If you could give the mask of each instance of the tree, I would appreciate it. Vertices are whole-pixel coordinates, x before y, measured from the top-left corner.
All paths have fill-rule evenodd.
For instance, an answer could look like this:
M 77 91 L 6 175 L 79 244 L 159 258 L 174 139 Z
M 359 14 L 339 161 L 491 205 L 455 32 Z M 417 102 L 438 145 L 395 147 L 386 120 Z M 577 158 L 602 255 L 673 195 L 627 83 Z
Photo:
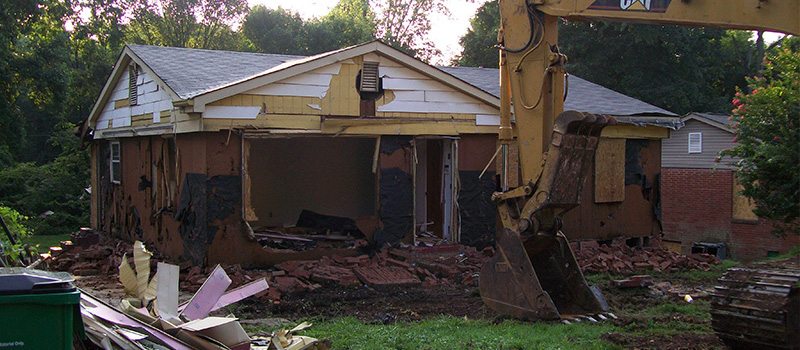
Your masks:
M 754 213 L 758 216 L 780 222 L 777 232 L 793 231 L 800 234 L 800 145 L 800 81 L 800 40 L 793 38 L 783 43 L 768 54 L 764 64 L 764 70 L 759 77 L 748 79 L 749 92 L 738 90 L 732 102 L 735 108 L 732 112 L 732 117 L 736 127 L 736 144 L 732 149 L 725 151 L 722 155 L 740 158 L 736 165 L 736 177 L 744 188 L 742 194 L 752 199 L 756 206 Z
M 0 8 L 0 85 L 0 125 L 0 169 L 12 165 L 15 161 L 15 156 L 22 148 L 24 141 L 24 128 L 22 116 L 17 106 L 17 98 L 20 92 L 15 89 L 16 70 L 14 66 L 14 58 L 18 50 L 16 41 L 20 33 L 26 30 L 40 15 L 41 11 L 36 0 L 25 0 L 23 1 L 6 1 Z
M 449 11 L 443 0 L 370 0 L 371 6 L 376 14 L 376 35 L 389 44 L 414 56 L 424 61 L 429 61 L 441 53 L 435 46 L 428 36 L 431 28 L 431 21 L 429 16 L 434 13 L 449 15 Z
M 42 163 L 52 161 L 59 153 L 48 146 L 48 140 L 56 125 L 63 120 L 69 85 L 69 37 L 62 27 L 63 20 L 68 12 L 67 8 L 58 3 L 50 3 L 41 8 L 40 17 L 17 37 L 16 44 L 17 51 L 12 61 L 15 71 L 14 86 L 18 93 L 16 106 L 22 116 L 21 124 L 25 131 L 25 139 L 15 157 L 16 161 L 31 161 Z
M 262 5 L 256 5 L 246 17 L 242 26 L 242 32 L 246 38 L 250 40 L 258 51 L 267 53 L 280 54 L 297 54 L 302 55 L 307 53 L 304 43 L 304 38 L 306 34 L 303 20 L 296 13 L 292 13 L 282 8 L 274 9 L 269 9 Z
M 683 114 L 691 111 L 722 112 L 727 110 L 727 103 L 733 95 L 736 87 L 746 85 L 744 77 L 755 73 L 758 69 L 757 48 L 750 38 L 750 32 L 725 30 L 712 28 L 694 28 L 666 25 L 655 25 L 624 23 L 562 21 L 559 27 L 560 32 L 559 47 L 569 57 L 568 66 L 569 71 L 591 81 L 679 114 Z M 471 28 L 461 40 L 463 50 L 457 61 L 459 65 L 497 67 L 497 51 L 491 47 L 497 42 L 496 36 L 499 25 L 499 12 L 497 1 L 490 1 L 483 5 L 471 21 Z
M 340 0 L 338 4 L 326 15 L 321 18 L 310 21 L 306 24 L 307 28 L 307 41 L 306 45 L 308 54 L 315 54 L 334 50 L 374 40 L 375 36 L 375 16 L 367 0 Z
M 470 28 L 466 34 L 460 39 L 460 43 L 463 49 L 460 55 L 454 59 L 454 63 L 460 66 L 477 67 L 498 67 L 498 50 L 495 46 L 497 45 L 497 35 L 500 22 L 499 6 L 497 0 L 493 0 L 485 3 L 478 9 L 475 16 L 470 21 Z
M 261 52 L 279 54 L 312 55 L 366 42 L 375 39 L 374 15 L 366 0 L 342 0 L 327 14 L 323 17 L 305 21 L 298 15 L 282 8 L 270 9 L 260 5 L 253 8 L 245 20 L 242 29 L 243 33 L 254 45 Z
M 752 59 L 755 54 L 755 47 L 749 39 L 749 32 L 726 31 L 722 29 L 625 23 L 565 21 L 560 27 L 560 48 L 569 58 L 568 69 L 575 74 L 596 83 L 679 114 L 695 111 L 722 112 L 727 110 L 727 103 L 734 94 L 736 86 L 745 86 L 744 76 L 755 74 L 757 68 Z
M 237 32 L 233 31 L 232 27 L 240 25 L 248 12 L 247 0 L 156 0 L 136 3 L 132 10 L 133 18 L 128 25 L 126 32 L 126 39 L 131 42 L 156 45 L 179 47 L 240 50 L 247 49 L 247 44 L 243 37 Z

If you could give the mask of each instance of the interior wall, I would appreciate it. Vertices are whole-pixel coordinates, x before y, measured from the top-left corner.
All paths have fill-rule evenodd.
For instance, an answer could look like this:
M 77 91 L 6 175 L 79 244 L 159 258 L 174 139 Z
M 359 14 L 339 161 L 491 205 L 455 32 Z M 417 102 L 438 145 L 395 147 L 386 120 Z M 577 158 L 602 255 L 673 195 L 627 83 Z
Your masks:
M 251 195 L 253 208 L 258 219 L 256 225 L 278 226 L 288 224 L 295 224 L 302 210 L 307 209 L 323 214 L 355 218 L 375 215 L 375 176 L 372 172 L 372 166 L 376 140 L 371 138 L 298 137 L 289 138 L 259 139 L 251 139 L 248 169 L 251 180 Z

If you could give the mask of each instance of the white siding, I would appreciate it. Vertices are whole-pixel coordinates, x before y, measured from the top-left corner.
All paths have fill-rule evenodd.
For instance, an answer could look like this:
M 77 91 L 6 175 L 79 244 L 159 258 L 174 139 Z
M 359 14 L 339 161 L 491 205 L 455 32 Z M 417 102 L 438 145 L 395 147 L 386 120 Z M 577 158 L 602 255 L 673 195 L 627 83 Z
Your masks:
M 332 65 L 321 68 L 270 84 L 245 92 L 244 94 L 283 96 L 316 97 L 321 99 L 326 95 L 330 85 L 331 80 L 333 76 L 339 74 L 341 63 Z
M 455 113 L 493 115 L 498 113 L 497 109 L 463 93 L 434 79 L 409 68 L 399 66 L 393 61 L 380 57 L 379 73 L 383 80 L 383 89 L 393 92 L 395 99 L 391 102 L 377 108 L 377 112 L 443 113 Z
M 710 125 L 694 120 L 688 120 L 683 128 L 671 132 L 669 139 L 663 140 L 662 145 L 662 167 L 669 168 L 686 168 L 729 169 L 732 161 L 730 157 L 722 158 L 722 161 L 718 163 L 715 161 L 720 152 L 733 146 L 734 134 Z M 702 133 L 702 151 L 699 153 L 689 153 L 689 133 L 696 133 L 698 132 Z
M 108 128 L 110 123 L 112 128 L 131 126 L 131 116 L 145 114 L 149 114 L 153 115 L 153 123 L 160 122 L 160 112 L 171 110 L 173 107 L 170 96 L 145 72 L 140 70 L 137 81 L 138 105 L 123 107 L 115 109 L 114 101 L 128 98 L 129 90 L 129 68 L 126 68 L 120 77 L 110 95 L 109 101 L 105 105 L 94 126 L 95 130 L 100 130 Z

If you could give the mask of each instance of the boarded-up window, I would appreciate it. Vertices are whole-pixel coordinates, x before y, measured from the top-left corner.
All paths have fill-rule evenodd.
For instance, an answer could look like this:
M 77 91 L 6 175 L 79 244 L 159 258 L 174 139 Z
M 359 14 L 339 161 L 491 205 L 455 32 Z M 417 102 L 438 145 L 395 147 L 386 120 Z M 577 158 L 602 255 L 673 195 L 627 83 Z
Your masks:
M 625 148 L 626 140 L 613 138 L 601 138 L 597 150 L 595 158 L 595 168 L 594 195 L 596 203 L 622 202 L 625 198 Z
M 110 143 L 110 172 L 111 182 L 119 184 L 121 180 L 121 156 L 120 143 L 116 141 Z
M 758 222 L 758 216 L 753 211 L 755 208 L 755 203 L 747 197 L 739 193 L 744 189 L 734 175 L 733 186 L 733 213 L 732 218 L 737 221 L 754 222 Z
M 688 153 L 702 153 L 702 132 L 695 132 L 693 133 L 689 133 L 688 138 Z
M 130 105 L 132 106 L 138 104 L 138 79 L 139 75 L 138 72 L 138 68 L 136 64 L 131 64 L 129 67 L 129 96 L 128 94 Z

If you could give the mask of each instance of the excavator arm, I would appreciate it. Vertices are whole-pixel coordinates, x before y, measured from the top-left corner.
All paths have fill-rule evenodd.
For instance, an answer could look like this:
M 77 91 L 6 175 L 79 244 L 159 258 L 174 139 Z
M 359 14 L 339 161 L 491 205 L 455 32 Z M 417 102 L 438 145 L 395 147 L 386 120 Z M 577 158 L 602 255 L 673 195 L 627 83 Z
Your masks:
M 560 319 L 564 320 L 605 318 L 604 308 L 597 291 L 587 285 L 565 235 L 561 231 L 561 216 L 579 204 L 583 184 L 593 168 L 595 152 L 603 127 L 616 123 L 612 117 L 563 110 L 567 82 L 565 66 L 567 57 L 559 50 L 557 24 L 559 17 L 651 23 L 694 25 L 800 33 L 800 0 L 500 0 L 501 26 L 499 30 L 501 121 L 499 136 L 502 152 L 501 191 L 493 195 L 503 227 L 496 236 L 496 253 L 481 269 L 480 290 L 484 303 L 502 314 L 524 319 Z M 508 169 L 509 150 L 514 143 L 519 149 L 521 186 L 511 189 L 511 177 L 517 173 Z

